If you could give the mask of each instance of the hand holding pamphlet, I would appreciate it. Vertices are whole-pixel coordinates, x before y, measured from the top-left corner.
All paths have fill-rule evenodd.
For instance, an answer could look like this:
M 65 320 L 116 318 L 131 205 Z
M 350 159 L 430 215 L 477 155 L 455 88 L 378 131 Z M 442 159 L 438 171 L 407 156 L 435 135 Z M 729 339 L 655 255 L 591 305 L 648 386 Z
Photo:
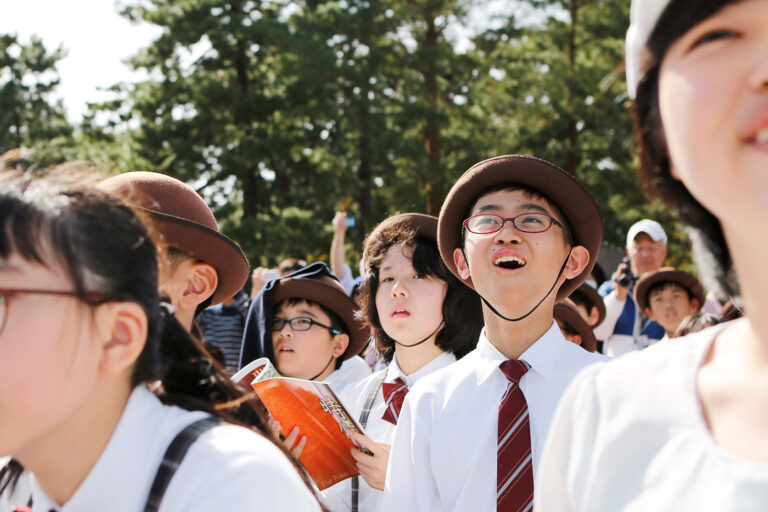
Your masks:
M 364 433 L 327 383 L 281 377 L 268 359 L 260 358 L 247 365 L 231 379 L 236 383 L 249 384 L 255 390 L 273 418 L 279 422 L 285 434 L 298 426 L 301 435 L 307 437 L 307 444 L 299 459 L 319 489 L 324 489 L 341 481 L 359 474 L 350 449 L 354 447 L 365 449 L 350 438 L 349 432 Z

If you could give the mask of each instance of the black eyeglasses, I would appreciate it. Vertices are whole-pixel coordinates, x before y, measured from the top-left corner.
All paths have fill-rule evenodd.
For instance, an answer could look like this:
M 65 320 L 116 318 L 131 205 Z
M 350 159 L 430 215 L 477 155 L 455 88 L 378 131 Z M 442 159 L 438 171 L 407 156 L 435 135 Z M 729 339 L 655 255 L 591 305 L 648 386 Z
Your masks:
M 308 331 L 314 325 L 316 325 L 329 330 L 332 335 L 337 335 L 342 333 L 339 330 L 316 321 L 312 318 L 300 316 L 291 319 L 273 318 L 271 329 L 274 332 L 278 332 L 282 330 L 286 324 L 289 324 L 292 330 L 297 331 Z
M 92 306 L 97 306 L 111 299 L 99 294 L 88 294 L 84 295 L 76 291 L 56 290 L 27 289 L 7 288 L 0 288 L 0 333 L 4 330 L 5 324 L 9 314 L 10 301 L 13 296 L 19 294 L 36 294 L 45 295 L 66 296 L 76 298 Z
M 501 230 L 507 221 L 511 221 L 514 227 L 521 232 L 530 233 L 539 233 L 547 231 L 554 224 L 565 231 L 565 227 L 554 218 L 544 213 L 532 212 L 526 212 L 510 218 L 506 218 L 493 214 L 480 214 L 469 217 L 463 223 L 467 230 L 475 234 L 492 234 Z

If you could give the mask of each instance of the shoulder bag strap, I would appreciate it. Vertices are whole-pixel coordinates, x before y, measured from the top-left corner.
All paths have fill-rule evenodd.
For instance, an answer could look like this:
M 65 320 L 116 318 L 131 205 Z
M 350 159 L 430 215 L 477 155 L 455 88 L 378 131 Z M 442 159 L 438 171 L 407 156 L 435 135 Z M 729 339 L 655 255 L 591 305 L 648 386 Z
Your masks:
M 371 408 L 385 378 L 387 373 L 387 369 L 382 369 L 374 380 L 367 397 L 359 419 L 360 425 L 364 428 L 366 427 Z M 358 512 L 359 476 L 352 477 L 352 484 L 351 507 L 352 512 Z
M 177 434 L 168 447 L 158 469 L 151 487 L 150 493 L 144 509 L 145 512 L 157 512 L 167 488 L 171 480 L 190 447 L 197 439 L 201 435 L 222 422 L 218 417 L 209 416 L 192 423 Z

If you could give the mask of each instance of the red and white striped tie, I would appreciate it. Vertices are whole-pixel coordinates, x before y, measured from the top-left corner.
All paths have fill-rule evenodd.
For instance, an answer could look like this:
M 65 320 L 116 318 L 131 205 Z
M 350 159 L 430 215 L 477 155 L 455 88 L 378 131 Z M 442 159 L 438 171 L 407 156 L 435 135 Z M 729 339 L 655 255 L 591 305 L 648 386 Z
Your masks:
M 518 360 L 506 360 L 499 367 L 510 382 L 499 406 L 497 456 L 497 512 L 527 512 L 533 508 L 533 478 L 530 428 L 528 406 L 519 384 L 522 377 L 530 367 L 526 362 Z
M 408 391 L 408 387 L 406 383 L 402 378 L 398 377 L 393 383 L 382 383 L 382 391 L 386 406 L 382 419 L 396 425 L 398 420 L 401 409 L 406 395 Z

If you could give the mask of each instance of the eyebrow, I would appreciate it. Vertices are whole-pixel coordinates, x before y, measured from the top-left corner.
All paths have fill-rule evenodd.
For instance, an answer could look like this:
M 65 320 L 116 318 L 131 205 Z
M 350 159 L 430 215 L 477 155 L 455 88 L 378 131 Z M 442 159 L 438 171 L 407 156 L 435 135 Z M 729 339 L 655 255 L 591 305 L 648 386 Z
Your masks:
M 523 212 L 531 211 L 535 211 L 551 215 L 551 213 L 545 208 L 537 204 L 533 203 L 525 203 L 520 206 L 520 211 Z M 483 213 L 489 211 L 497 211 L 502 209 L 500 205 L 494 204 L 490 204 L 477 208 L 473 212 L 473 214 Z
M 317 318 L 317 316 L 312 310 L 306 309 L 300 309 L 299 312 L 300 313 L 313 318 Z

